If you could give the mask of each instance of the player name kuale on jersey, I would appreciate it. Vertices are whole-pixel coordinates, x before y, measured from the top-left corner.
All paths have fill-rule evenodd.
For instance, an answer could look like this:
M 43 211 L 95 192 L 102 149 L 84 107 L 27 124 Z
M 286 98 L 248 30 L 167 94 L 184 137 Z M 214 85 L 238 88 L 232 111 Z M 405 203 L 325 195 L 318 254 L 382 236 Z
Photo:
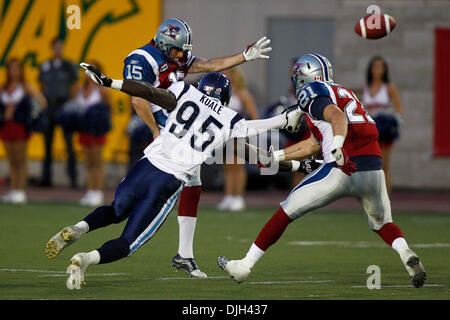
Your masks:
M 204 95 L 200 98 L 200 102 L 202 103 L 210 109 L 217 113 L 219 116 L 220 114 L 220 113 L 223 108 L 223 106 L 217 101 L 208 97 Z

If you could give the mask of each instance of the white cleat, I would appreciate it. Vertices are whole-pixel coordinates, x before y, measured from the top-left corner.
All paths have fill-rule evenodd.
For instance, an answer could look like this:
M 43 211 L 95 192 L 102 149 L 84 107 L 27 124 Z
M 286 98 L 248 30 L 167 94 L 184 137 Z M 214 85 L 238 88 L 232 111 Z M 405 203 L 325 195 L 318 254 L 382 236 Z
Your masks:
M 69 276 L 66 282 L 67 288 L 71 290 L 74 289 L 81 289 L 81 287 L 86 285 L 85 278 L 85 272 L 88 265 L 87 261 L 88 261 L 87 253 L 78 253 L 71 258 L 69 265 L 66 272 L 70 275 Z
M 223 256 L 219 256 L 221 257 L 218 257 L 218 264 L 221 269 L 227 271 L 233 279 L 239 283 L 243 282 L 249 275 L 251 271 L 251 268 L 249 264 L 243 260 L 230 260 Z
M 62 250 L 79 239 L 83 233 L 80 229 L 74 226 L 67 226 L 51 238 L 46 245 L 45 251 L 48 258 L 51 259 L 55 258 Z

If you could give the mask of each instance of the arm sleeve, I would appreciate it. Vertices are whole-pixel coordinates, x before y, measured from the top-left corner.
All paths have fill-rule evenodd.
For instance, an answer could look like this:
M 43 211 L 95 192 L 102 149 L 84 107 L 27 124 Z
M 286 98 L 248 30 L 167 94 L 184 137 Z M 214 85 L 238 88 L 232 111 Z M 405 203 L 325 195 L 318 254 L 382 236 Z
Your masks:
M 314 118 L 318 120 L 324 120 L 323 114 L 324 110 L 328 105 L 333 104 L 333 102 L 330 97 L 324 96 L 319 96 L 311 101 L 308 107 L 308 113 Z
M 284 114 L 280 114 L 280 115 L 265 119 L 251 120 L 246 121 L 247 126 L 248 130 L 248 136 L 253 136 L 264 132 L 265 131 L 273 129 L 278 129 L 282 127 L 286 124 L 286 118 Z

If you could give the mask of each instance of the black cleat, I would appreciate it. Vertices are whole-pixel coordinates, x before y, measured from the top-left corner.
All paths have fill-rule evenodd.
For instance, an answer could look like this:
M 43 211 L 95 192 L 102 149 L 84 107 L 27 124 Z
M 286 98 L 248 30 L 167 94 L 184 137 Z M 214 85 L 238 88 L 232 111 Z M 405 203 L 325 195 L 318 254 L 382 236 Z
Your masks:
M 200 270 L 197 266 L 194 259 L 192 258 L 183 258 L 178 254 L 172 258 L 172 264 L 176 269 L 184 271 L 187 274 L 191 277 L 203 278 L 207 278 L 207 275 L 201 271 Z
M 219 266 L 221 270 L 225 270 L 226 265 L 227 265 L 230 260 L 227 258 L 223 256 L 219 256 L 217 260 L 218 266 Z
M 414 287 L 419 288 L 423 286 L 426 280 L 426 272 L 418 257 L 417 256 L 413 256 L 408 259 L 408 260 L 406 264 L 412 269 L 414 274 L 411 277 L 411 281 Z

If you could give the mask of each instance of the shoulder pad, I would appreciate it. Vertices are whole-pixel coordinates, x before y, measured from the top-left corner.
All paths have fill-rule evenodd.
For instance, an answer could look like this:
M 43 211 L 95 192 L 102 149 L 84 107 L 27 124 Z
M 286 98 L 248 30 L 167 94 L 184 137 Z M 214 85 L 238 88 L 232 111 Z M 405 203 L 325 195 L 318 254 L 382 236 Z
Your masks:
M 315 81 L 307 84 L 303 86 L 297 96 L 298 102 L 299 105 L 304 112 L 306 112 L 307 108 L 307 107 L 313 99 L 317 97 L 322 96 L 330 97 L 330 93 L 328 88 L 327 87 L 323 82 Z

